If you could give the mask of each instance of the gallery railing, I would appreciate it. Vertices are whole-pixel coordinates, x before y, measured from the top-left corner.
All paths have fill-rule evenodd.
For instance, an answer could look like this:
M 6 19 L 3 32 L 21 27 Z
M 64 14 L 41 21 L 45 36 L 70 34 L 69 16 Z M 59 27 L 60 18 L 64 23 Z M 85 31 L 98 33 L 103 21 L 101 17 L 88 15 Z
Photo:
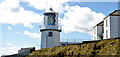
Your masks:
M 60 42 L 79 42 L 86 41 L 90 41 L 92 39 L 60 39 Z

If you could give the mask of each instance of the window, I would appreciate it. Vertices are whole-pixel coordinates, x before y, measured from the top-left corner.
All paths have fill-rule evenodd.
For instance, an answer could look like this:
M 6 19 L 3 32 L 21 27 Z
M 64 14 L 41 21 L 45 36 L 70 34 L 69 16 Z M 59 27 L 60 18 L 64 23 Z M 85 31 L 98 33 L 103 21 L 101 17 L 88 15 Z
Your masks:
M 108 20 L 106 18 L 106 28 L 108 25 Z
M 94 28 L 94 34 L 96 34 L 96 28 Z
M 48 36 L 50 37 L 54 36 L 52 34 L 54 33 L 50 32 L 49 32 Z
M 106 30 L 106 38 L 108 38 L 108 30 Z
M 44 23 L 47 25 L 55 25 L 56 20 L 55 19 L 56 16 L 55 13 L 45 13 L 47 14 L 43 14 L 45 15 L 44 19 Z

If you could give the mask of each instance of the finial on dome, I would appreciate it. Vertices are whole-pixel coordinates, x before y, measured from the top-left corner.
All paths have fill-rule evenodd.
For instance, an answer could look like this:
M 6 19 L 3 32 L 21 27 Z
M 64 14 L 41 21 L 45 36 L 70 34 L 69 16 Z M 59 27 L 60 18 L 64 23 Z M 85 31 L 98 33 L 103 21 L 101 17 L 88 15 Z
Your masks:
M 49 10 L 53 11 L 52 6 Z

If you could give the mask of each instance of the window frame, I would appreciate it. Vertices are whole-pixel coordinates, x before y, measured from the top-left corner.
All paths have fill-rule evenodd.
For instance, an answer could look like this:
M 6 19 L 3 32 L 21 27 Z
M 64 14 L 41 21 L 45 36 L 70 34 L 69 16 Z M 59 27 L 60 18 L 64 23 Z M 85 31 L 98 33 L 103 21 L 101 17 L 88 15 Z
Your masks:
M 53 32 L 48 32 L 48 36 L 51 37 L 53 36 Z
M 96 34 L 96 28 L 94 28 L 94 34 Z
M 108 30 L 106 30 L 106 38 L 108 38 Z
M 108 27 L 108 20 L 106 18 L 106 27 Z

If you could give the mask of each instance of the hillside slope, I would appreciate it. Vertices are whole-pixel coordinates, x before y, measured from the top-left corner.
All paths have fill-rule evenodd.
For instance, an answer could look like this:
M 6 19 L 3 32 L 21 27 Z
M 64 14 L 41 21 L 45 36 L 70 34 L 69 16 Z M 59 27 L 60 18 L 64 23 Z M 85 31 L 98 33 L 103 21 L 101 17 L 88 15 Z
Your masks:
M 46 48 L 38 50 L 35 51 L 28 55 L 27 57 L 30 57 L 31 55 L 46 56 L 79 56 L 84 55 L 91 56 L 92 54 L 92 57 L 94 56 L 101 55 L 120 55 L 120 38 L 119 40 L 120 36 L 118 39 L 114 39 L 104 40 L 99 41 L 101 42 L 93 43 L 83 44 L 79 45 L 75 45 L 63 46 L 60 47 Z

